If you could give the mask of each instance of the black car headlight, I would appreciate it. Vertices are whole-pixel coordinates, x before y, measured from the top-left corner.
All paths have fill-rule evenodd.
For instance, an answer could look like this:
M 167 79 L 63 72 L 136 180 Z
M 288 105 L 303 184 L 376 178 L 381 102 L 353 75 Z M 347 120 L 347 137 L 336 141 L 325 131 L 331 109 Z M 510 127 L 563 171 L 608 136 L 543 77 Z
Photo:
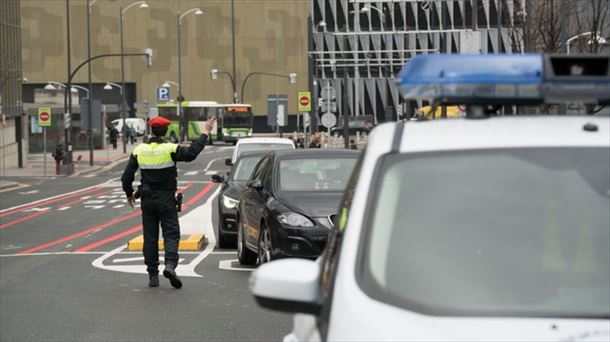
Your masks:
M 229 209 L 233 209 L 236 208 L 239 202 L 238 200 L 232 198 L 225 195 L 223 195 L 222 198 L 222 202 L 223 206 Z
M 308 218 L 300 214 L 296 213 L 285 213 L 278 216 L 277 218 L 279 222 L 288 226 L 297 227 L 313 227 L 314 223 Z

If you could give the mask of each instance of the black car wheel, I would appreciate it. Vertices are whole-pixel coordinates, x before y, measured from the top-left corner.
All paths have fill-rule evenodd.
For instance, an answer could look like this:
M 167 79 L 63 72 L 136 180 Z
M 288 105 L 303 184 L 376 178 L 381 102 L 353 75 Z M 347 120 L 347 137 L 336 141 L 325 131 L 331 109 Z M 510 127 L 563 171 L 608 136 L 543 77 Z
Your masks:
M 245 265 L 252 265 L 256 264 L 257 259 L 257 255 L 253 252 L 248 249 L 244 244 L 243 225 L 240 221 L 238 224 L 237 245 L 237 253 L 240 264 Z
M 268 227 L 264 223 L 262 228 L 261 226 L 261 232 L 259 236 L 258 247 L 258 258 L 260 264 L 271 262 L 273 259 L 273 249 L 270 235 Z

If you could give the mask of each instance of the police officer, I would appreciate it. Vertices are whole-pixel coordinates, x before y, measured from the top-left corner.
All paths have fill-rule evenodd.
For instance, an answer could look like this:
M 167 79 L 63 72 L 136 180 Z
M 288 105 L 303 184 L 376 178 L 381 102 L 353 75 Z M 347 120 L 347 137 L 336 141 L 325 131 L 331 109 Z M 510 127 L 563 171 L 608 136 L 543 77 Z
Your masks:
M 182 288 L 182 283 L 175 270 L 178 262 L 178 248 L 180 233 L 175 193 L 177 189 L 177 175 L 176 162 L 189 162 L 194 160 L 203 149 L 208 140 L 209 133 L 213 128 L 216 121 L 216 117 L 210 117 L 205 123 L 202 135 L 189 146 L 181 146 L 163 141 L 171 121 L 161 117 L 156 117 L 148 122 L 151 128 L 152 136 L 147 143 L 142 143 L 134 148 L 121 179 L 123 189 L 126 193 L 128 204 L 133 208 L 135 201 L 132 184 L 136 170 L 141 168 L 141 185 L 139 189 L 141 196 L 141 203 L 144 239 L 143 253 L 149 276 L 149 287 L 159 287 L 158 271 L 159 259 L 158 252 L 159 224 L 161 225 L 165 249 L 165 268 L 162 274 L 168 279 L 174 288 Z

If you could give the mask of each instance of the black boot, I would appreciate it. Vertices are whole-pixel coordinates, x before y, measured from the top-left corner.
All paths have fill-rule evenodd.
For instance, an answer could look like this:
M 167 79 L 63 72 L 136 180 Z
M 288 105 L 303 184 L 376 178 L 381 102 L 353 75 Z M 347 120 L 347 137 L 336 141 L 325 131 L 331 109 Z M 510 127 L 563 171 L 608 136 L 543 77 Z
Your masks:
M 149 275 L 149 287 L 158 287 L 159 285 L 159 280 L 158 275 Z
M 182 287 L 182 283 L 175 271 L 175 267 L 167 264 L 163 272 L 164 277 L 166 277 L 174 288 L 179 289 Z

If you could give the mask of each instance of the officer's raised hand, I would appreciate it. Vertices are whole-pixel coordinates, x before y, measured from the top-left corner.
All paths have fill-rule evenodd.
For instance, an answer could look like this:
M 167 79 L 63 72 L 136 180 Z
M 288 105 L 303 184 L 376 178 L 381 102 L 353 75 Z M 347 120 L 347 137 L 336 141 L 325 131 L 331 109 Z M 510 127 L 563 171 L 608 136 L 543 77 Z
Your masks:
M 209 136 L 209 134 L 215 126 L 217 119 L 215 116 L 210 116 L 206 121 L 204 126 L 203 133 Z

